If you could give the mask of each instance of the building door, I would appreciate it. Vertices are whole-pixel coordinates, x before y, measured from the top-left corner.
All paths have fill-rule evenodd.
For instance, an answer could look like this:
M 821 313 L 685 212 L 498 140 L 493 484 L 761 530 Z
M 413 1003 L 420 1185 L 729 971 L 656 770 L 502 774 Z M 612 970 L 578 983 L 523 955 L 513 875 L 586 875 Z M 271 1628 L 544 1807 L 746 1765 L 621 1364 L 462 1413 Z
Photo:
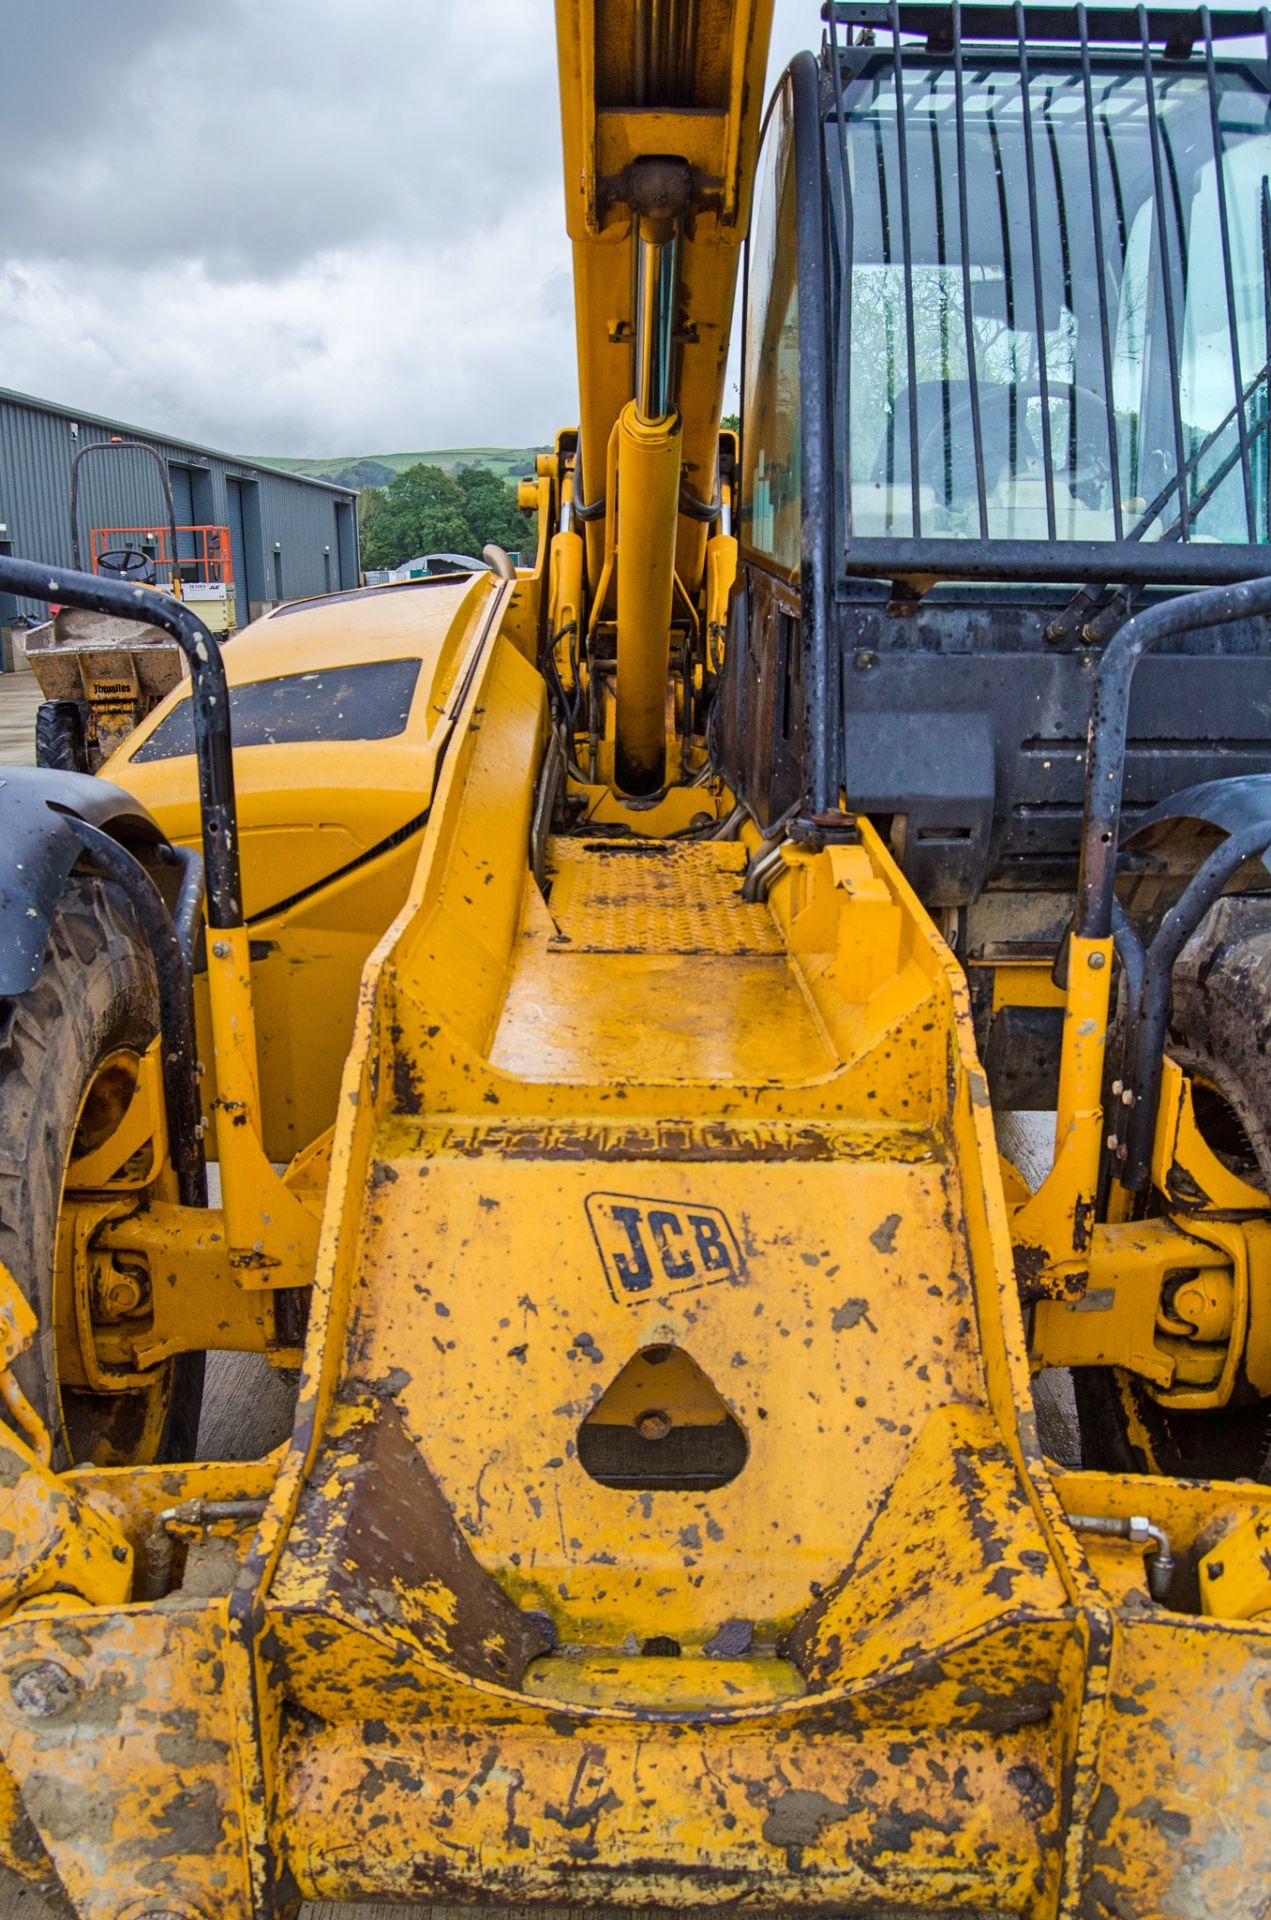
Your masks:
M 169 470 L 173 499 L 174 518 L 178 529 L 194 525 L 192 473 L 189 468 L 171 463 Z M 191 580 L 197 577 L 195 542 L 192 534 L 179 531 L 177 537 L 177 556 L 182 580 Z M 160 568 L 160 580 L 164 575 L 164 569 Z
M 246 542 L 244 522 L 243 491 L 241 482 L 231 478 L 227 480 L 227 513 L 230 537 L 232 565 L 235 591 L 237 625 L 240 629 L 249 623 L 250 617 L 246 559 Z
M 341 589 L 354 589 L 360 584 L 359 577 L 357 532 L 352 505 L 346 501 L 336 501 L 334 505 L 336 532 L 336 551 L 338 584 Z

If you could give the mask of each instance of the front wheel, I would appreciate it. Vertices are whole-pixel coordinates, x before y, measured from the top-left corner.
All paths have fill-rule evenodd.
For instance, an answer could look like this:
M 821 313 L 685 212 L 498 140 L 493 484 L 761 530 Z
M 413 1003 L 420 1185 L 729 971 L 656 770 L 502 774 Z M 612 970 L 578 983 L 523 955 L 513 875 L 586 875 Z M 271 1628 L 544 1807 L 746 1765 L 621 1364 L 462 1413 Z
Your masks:
M 37 710 L 35 732 L 35 759 L 38 767 L 68 772 L 90 773 L 91 769 L 87 745 L 84 712 L 79 702 L 72 700 L 44 701 Z
M 76 874 L 69 879 L 55 913 L 42 972 L 34 985 L 15 998 L 0 1001 L 0 1256 L 37 1315 L 37 1343 L 14 1365 L 19 1384 L 53 1435 L 54 1463 L 134 1464 L 194 1457 L 205 1357 L 191 1354 L 156 1367 L 143 1387 L 93 1392 L 74 1381 L 75 1310 L 65 1260 L 59 1258 L 62 1204 L 72 1160 L 97 1146 L 117 1124 L 130 1073 L 157 1033 L 158 1007 L 153 965 L 124 892 L 108 880 Z

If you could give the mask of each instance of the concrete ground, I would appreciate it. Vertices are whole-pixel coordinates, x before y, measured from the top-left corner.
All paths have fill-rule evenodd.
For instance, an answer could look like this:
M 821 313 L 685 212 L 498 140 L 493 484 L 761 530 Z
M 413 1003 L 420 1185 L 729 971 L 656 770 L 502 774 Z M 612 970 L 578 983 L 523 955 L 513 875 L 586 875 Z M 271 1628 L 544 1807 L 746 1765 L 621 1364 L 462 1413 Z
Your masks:
M 42 697 L 33 673 L 24 672 L 0 674 L 0 765 L 30 765 L 34 763 L 34 730 L 36 710 Z
M 258 1458 L 280 1443 L 290 1431 L 295 1384 L 255 1355 L 217 1354 L 210 1356 L 199 1440 L 199 1457 L 224 1460 Z M 30 765 L 34 759 L 34 716 L 41 696 L 32 675 L 0 675 L 0 765 Z M 999 1145 L 1032 1186 L 1037 1184 L 1050 1165 L 1052 1115 L 1014 1114 L 999 1117 Z M 522 1920 L 519 1910 L 490 1909 L 404 1908 L 378 1904 L 355 1906 L 320 1904 L 303 1907 L 300 1920 L 428 1920 Z M 1037 1392 L 1039 1421 L 1046 1451 L 1067 1463 L 1075 1463 L 1076 1432 L 1070 1382 L 1065 1374 L 1043 1377 Z M 65 1920 L 64 1914 L 0 1871 L 0 1920 Z M 536 1910 L 536 1920 L 582 1920 L 579 1915 Z

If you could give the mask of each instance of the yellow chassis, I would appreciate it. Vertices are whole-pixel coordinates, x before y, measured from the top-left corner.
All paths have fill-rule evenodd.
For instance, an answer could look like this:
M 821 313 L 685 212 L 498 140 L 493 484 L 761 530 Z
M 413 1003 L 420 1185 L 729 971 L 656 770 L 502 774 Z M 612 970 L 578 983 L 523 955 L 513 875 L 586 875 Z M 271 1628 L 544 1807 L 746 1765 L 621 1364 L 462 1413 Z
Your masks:
M 560 3 L 561 92 L 588 498 L 609 503 L 575 528 L 565 445 L 539 461 L 537 564 L 517 578 L 384 591 L 258 622 L 226 655 L 232 683 L 418 658 L 418 683 L 400 736 L 236 750 L 243 921 L 211 935 L 195 996 L 219 1205 L 176 1205 L 152 1049 L 112 1137 L 71 1165 L 60 1221 L 47 1364 L 92 1391 L 141 1384 L 181 1351 L 238 1347 L 303 1370 L 291 1437 L 263 1462 L 51 1467 L 54 1448 L 10 1370 L 38 1329 L 13 1285 L 0 1284 L 0 1860 L 92 1920 L 239 1920 L 332 1899 L 1176 1920 L 1271 1912 L 1271 1487 L 1060 1471 L 1038 1447 L 1029 1368 L 1112 1366 L 1189 1412 L 1271 1391 L 1271 1226 L 1267 1202 L 1208 1153 L 1183 1075 L 1167 1070 L 1153 1172 L 1161 1209 L 1144 1221 L 1099 1194 L 1110 943 L 1071 940 L 1054 1168 L 1035 1194 L 998 1156 L 964 975 L 867 821 L 764 854 L 764 889 L 741 890 L 756 841 L 672 837 L 729 814 L 730 795 L 682 784 L 642 811 L 615 799 L 609 717 L 587 767 L 562 769 L 579 831 L 550 839 L 540 777 L 552 731 L 539 646 L 576 688 L 568 634 L 615 643 L 636 745 L 658 734 L 668 634 L 639 620 L 653 581 L 718 666 L 738 547 L 680 499 L 713 490 L 728 321 L 754 169 L 770 5 L 683 8 L 709 111 L 649 108 L 622 66 L 659 8 Z M 649 156 L 682 153 L 703 193 L 679 251 L 676 424 L 645 433 L 628 411 L 635 223 L 615 185 Z M 137 758 L 174 695 L 106 767 L 181 842 L 199 836 L 191 761 Z M 995 980 L 1003 1002 L 1055 1000 L 1048 974 L 1017 967 Z M 671 774 L 697 772 L 674 725 Z
M 524 655 L 513 584 L 486 583 L 448 699 L 446 750 L 404 905 L 364 969 L 334 1127 L 279 1180 L 264 1146 L 245 936 L 208 960 L 224 1208 L 194 1217 L 114 1191 L 67 1202 L 71 1272 L 145 1264 L 176 1279 L 129 1350 L 138 1365 L 185 1345 L 274 1346 L 269 1293 L 315 1275 L 303 1380 L 291 1441 L 268 1462 L 49 1471 L 47 1441 L 4 1377 L 19 1436 L 3 1437 L 7 1618 L 0 1630 L 3 1857 L 92 1917 L 155 1909 L 208 1920 L 288 1908 L 298 1897 L 1136 1915 L 1255 1914 L 1271 1880 L 1271 1489 L 1058 1472 L 1035 1441 L 1021 1293 L 1032 1302 L 1032 1364 L 1120 1364 L 1194 1406 L 1220 1399 L 1232 1367 L 1271 1390 L 1266 1201 L 1206 1155 L 1178 1076 L 1163 1101 L 1157 1175 L 1181 1162 L 1209 1204 L 1148 1223 L 1089 1226 L 1102 1125 L 1098 1098 L 1108 970 L 1072 953 L 1056 1168 L 1034 1197 L 999 1163 L 963 976 L 870 827 L 818 850 L 790 848 L 765 903 L 739 901 L 745 842 L 552 841 L 546 904 L 525 855 L 545 725 L 543 683 Z M 688 1359 L 665 1373 L 669 1420 L 708 1429 L 722 1404 L 745 1435 L 746 1465 L 724 1485 L 652 1492 L 604 1484 L 580 1462 L 580 1429 L 631 1424 L 649 1379 L 630 1364 L 668 1349 Z M 1142 1514 L 1164 1533 L 1199 1594 L 1186 1611 L 1150 1597 L 1152 1537 L 1105 1527 Z M 1164 1275 L 1187 1268 L 1202 1291 L 1191 1335 L 1160 1308 Z M 122 1365 L 126 1319 L 97 1329 L 98 1365 Z M 33 1331 L 10 1299 L 5 1365 Z

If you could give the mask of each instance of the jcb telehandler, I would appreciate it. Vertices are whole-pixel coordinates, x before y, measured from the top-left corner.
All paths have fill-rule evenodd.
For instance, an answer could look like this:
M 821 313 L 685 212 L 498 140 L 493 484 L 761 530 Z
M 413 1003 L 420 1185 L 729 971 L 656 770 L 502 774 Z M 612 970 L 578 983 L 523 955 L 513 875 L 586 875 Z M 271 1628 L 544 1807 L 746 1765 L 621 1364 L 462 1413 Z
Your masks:
M 151 621 L 184 648 L 191 675 L 92 778 L 7 770 L 0 791 L 0 1257 L 5 1262 L 0 1449 L 0 1854 L 88 1920 L 238 1920 L 321 1899 L 1185 1920 L 1271 1914 L 1271 486 L 1271 91 L 1265 14 L 831 2 L 822 56 L 795 59 L 762 117 L 767 0 L 558 0 L 565 180 L 577 299 L 581 419 L 538 464 L 536 562 L 280 607 L 222 654 L 190 608 L 141 588 L 2 560 L 0 588 Z M 302 1370 L 291 1439 L 256 1463 L 193 1459 L 203 1354 L 230 1347 Z M 994 1106 L 1055 1111 L 1054 1168 L 1033 1193 L 994 1147 Z M 729 320 L 745 242 L 742 434 L 720 433 Z M 1039 1440 L 1029 1373 L 1074 1386 L 1081 1441 Z

